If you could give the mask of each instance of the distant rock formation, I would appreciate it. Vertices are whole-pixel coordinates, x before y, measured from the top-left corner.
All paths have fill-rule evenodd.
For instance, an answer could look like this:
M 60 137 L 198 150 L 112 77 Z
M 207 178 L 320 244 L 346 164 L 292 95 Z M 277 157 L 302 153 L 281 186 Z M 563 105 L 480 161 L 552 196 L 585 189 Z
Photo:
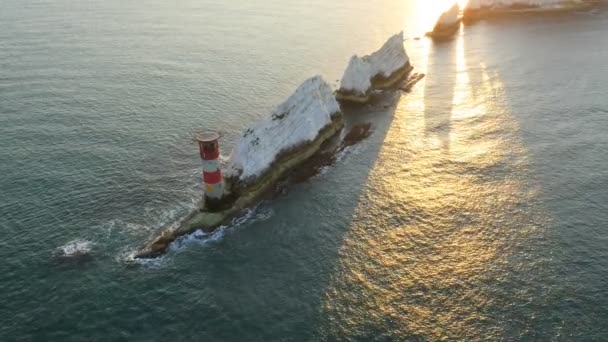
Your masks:
M 372 90 L 379 90 L 391 88 L 398 82 L 403 79 L 412 68 L 403 44 L 403 31 L 391 37 L 378 51 L 367 56 L 359 57 L 355 55 L 351 58 L 342 78 L 340 86 L 336 94 L 336 98 L 340 101 L 346 101 L 360 103 L 364 103 L 369 101 Z
M 566 0 L 470 0 L 467 4 L 466 9 L 487 8 L 529 8 L 546 7 L 559 6 L 571 2 L 576 2 L 578 1 Z
M 463 11 L 463 21 L 468 22 L 480 19 L 510 15 L 528 13 L 537 13 L 535 14 L 547 13 L 564 12 L 589 8 L 593 6 L 593 1 L 573 0 L 470 0 Z
M 448 38 L 452 36 L 459 30 L 460 26 L 461 19 L 459 14 L 460 10 L 458 3 L 455 3 L 452 7 L 441 15 L 438 20 L 432 32 L 427 33 L 427 35 L 434 39 L 441 39 Z

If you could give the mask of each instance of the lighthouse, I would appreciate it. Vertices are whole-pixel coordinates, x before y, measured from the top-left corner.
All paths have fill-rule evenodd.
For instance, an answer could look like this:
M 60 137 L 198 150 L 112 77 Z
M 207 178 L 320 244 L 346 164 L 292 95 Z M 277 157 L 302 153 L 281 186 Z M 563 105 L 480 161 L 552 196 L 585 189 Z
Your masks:
M 204 132 L 196 136 L 202 161 L 203 170 L 202 175 L 202 182 L 205 200 L 205 207 L 210 209 L 219 205 L 224 193 L 222 176 L 220 168 L 219 159 L 220 154 L 218 141 L 220 136 L 217 132 Z

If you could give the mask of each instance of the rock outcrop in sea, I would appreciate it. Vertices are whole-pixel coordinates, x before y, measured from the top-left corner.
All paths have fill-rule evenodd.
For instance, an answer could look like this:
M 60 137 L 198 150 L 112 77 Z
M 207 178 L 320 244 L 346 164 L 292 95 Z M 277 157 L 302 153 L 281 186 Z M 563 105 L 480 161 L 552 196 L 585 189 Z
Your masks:
M 460 27 L 461 18 L 459 14 L 460 10 L 458 3 L 455 3 L 450 9 L 443 13 L 442 13 L 432 31 L 426 34 L 434 39 L 441 39 L 448 38 L 452 36 L 457 32 Z
M 336 98 L 341 101 L 364 103 L 369 101 L 371 93 L 375 90 L 380 90 L 389 89 L 393 87 L 407 75 L 412 69 L 409 58 L 405 50 L 403 42 L 403 31 L 391 37 L 378 51 L 367 56 L 359 57 L 355 55 L 351 58 L 342 78 L 340 87 L 336 93 Z
M 332 126 L 333 122 L 340 119 L 341 114 L 339 106 L 333 95 L 333 89 L 319 75 L 307 80 L 284 102 L 277 107 L 268 118 L 261 121 L 252 127 L 246 130 L 236 144 L 229 158 L 228 165 L 224 173 L 230 191 L 240 192 L 258 183 L 274 172 L 276 164 L 301 150 L 314 141 L 326 129 Z
M 368 101 L 371 91 L 391 89 L 409 91 L 425 74 L 415 74 L 408 78 L 409 72 L 413 69 L 403 45 L 403 32 L 392 36 L 377 52 L 361 58 L 354 56 L 346 70 L 340 89 L 335 97 L 330 85 L 319 76 L 312 77 L 301 84 L 289 98 L 275 108 L 269 116 L 246 130 L 237 141 L 222 172 L 217 172 L 223 185 L 223 192 L 214 199 L 216 205 L 210 206 L 201 201 L 199 208 L 175 225 L 163 232 L 134 254 L 133 258 L 152 258 L 162 255 L 178 237 L 200 230 L 210 232 L 222 225 L 227 224 L 253 206 L 266 194 L 270 193 L 282 179 L 293 178 L 302 180 L 314 175 L 319 169 L 336 161 L 336 154 L 371 134 L 371 125 L 351 125 L 349 132 L 341 141 L 338 137 L 344 126 L 344 118 L 337 99 L 360 102 Z M 218 151 L 215 139 L 201 139 L 201 158 L 214 168 L 206 173 L 215 173 L 219 155 L 210 152 Z
M 170 244 L 178 237 L 198 230 L 211 231 L 223 224 L 228 223 L 245 209 L 254 205 L 261 195 L 272 189 L 273 185 L 295 168 L 313 156 L 327 140 L 336 135 L 343 128 L 343 117 L 330 85 L 318 75 L 307 80 L 284 102 L 277 106 L 270 116 L 245 131 L 237 142 L 229 158 L 225 172 L 226 192 L 226 209 L 212 212 L 201 209 L 194 212 L 183 220 L 177 227 L 164 232 L 141 250 L 135 254 L 135 258 L 148 258 L 155 257 L 165 252 Z
M 470 0 L 467 4 L 463 12 L 463 21 L 469 22 L 481 19 L 528 13 L 540 14 L 549 13 L 565 12 L 590 8 L 595 5 L 593 1 L 575 0 Z

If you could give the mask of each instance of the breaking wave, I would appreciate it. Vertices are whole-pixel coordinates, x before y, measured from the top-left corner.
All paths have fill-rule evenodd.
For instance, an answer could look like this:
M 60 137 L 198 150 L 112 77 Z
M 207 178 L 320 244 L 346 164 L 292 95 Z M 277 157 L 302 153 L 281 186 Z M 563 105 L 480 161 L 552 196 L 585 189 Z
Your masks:
M 63 258 L 76 258 L 90 255 L 91 252 L 95 244 L 91 241 L 78 239 L 79 240 L 74 240 L 67 243 L 61 246 L 56 249 L 56 256 Z
M 193 233 L 179 237 L 169 246 L 169 251 L 173 253 L 179 253 L 190 246 L 195 245 L 203 246 L 216 243 L 224 239 L 224 237 L 241 227 L 257 222 L 266 221 L 274 215 L 274 211 L 268 207 L 261 208 L 261 206 L 257 206 L 252 209 L 247 209 L 244 214 L 238 217 L 234 218 L 230 224 L 221 226 L 212 232 L 207 233 L 199 229 Z
M 132 248 L 126 249 L 117 257 L 117 260 L 131 264 L 137 264 L 153 268 L 160 267 L 163 265 L 175 255 L 180 253 L 194 246 L 207 246 L 219 243 L 227 236 L 237 229 L 256 222 L 260 222 L 268 220 L 274 215 L 274 211 L 269 207 L 262 204 L 252 209 L 247 209 L 244 214 L 238 217 L 234 218 L 230 224 L 220 226 L 212 232 L 207 233 L 199 229 L 192 233 L 179 237 L 169 245 L 168 253 L 156 258 L 146 259 L 138 259 L 134 257 L 135 252 Z

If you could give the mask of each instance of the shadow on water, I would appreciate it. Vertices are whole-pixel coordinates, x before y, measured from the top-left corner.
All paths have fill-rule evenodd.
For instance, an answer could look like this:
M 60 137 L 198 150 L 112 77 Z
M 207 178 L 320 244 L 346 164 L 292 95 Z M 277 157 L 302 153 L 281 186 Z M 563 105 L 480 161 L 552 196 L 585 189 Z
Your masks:
M 399 110 L 399 120 L 387 127 L 375 156 L 382 155 L 373 165 L 374 175 L 353 211 L 353 220 L 346 245 L 340 248 L 338 264 L 332 275 L 332 282 L 325 290 L 323 308 L 323 321 L 319 325 L 319 340 L 352 340 L 356 341 L 379 340 L 425 340 L 424 335 L 419 328 L 425 315 L 421 312 L 409 312 L 407 308 L 415 308 L 415 303 L 420 300 L 418 293 L 432 290 L 426 285 L 422 285 L 426 280 L 416 274 L 421 271 L 432 277 L 424 268 L 428 266 L 438 269 L 432 254 L 425 260 L 409 259 L 411 254 L 424 254 L 427 248 L 434 249 L 424 241 L 426 232 L 417 232 L 416 221 L 422 220 L 424 225 L 431 223 L 431 209 L 441 204 L 435 203 L 428 209 L 423 198 L 442 194 L 434 189 L 442 184 L 425 184 L 438 179 L 426 175 L 432 167 L 430 157 L 411 147 L 423 148 L 424 141 L 430 141 L 429 148 L 443 160 L 449 156 L 452 106 L 456 81 L 456 41 L 446 41 L 430 47 L 426 68 L 425 88 L 412 91 L 411 95 L 404 97 Z M 431 234 L 449 242 L 451 235 L 441 235 L 439 223 Z M 449 220 L 443 213 L 432 219 Z M 416 164 L 428 164 L 422 169 L 417 169 Z M 423 110 L 420 116 L 415 113 L 419 108 Z M 425 186 L 429 195 L 423 194 Z M 441 242 L 434 239 L 433 244 Z
M 251 222 L 226 233 L 223 238 L 202 248 L 187 248 L 173 258 L 180 268 L 197 269 L 194 264 L 201 263 L 200 272 L 180 274 L 180 285 L 168 284 L 177 292 L 171 295 L 172 305 L 180 308 L 179 313 L 168 319 L 177 321 L 196 317 L 205 324 L 188 331 L 184 339 L 199 337 L 225 341 L 259 340 L 263 341 L 280 340 L 290 335 L 297 340 L 312 340 L 319 324 L 323 295 L 334 272 L 344 237 L 356 216 L 354 212 L 360 205 L 370 172 L 374 165 L 391 124 L 397 104 L 401 96 L 401 92 L 388 92 L 378 97 L 370 104 L 360 108 L 345 107 L 346 131 L 354 125 L 371 123 L 373 132 L 369 138 L 341 152 L 337 162 L 312 179 L 287 187 L 287 192 L 271 201 L 263 203 L 255 210 Z M 201 301 L 201 305 L 189 305 L 187 298 L 183 298 L 184 283 L 198 289 L 195 297 Z M 204 282 L 199 284 L 202 272 Z
M 483 46 L 484 42 L 475 41 L 465 44 L 462 36 L 456 41 L 429 47 L 426 84 L 402 101 L 385 139 L 357 208 L 352 212 L 355 216 L 338 254 L 339 258 L 330 283 L 324 294 L 323 321 L 320 326 L 321 340 L 465 340 L 539 338 L 538 330 L 553 336 L 552 321 L 541 318 L 548 290 L 536 285 L 544 281 L 546 261 L 543 231 L 546 216 L 537 200 L 534 185 L 528 181 L 526 149 L 520 143 L 518 126 L 511 117 L 504 95 L 505 89 L 493 71 L 484 70 L 481 66 L 487 60 L 486 52 L 470 58 L 465 50 L 470 47 Z M 467 71 L 467 64 L 480 66 Z

